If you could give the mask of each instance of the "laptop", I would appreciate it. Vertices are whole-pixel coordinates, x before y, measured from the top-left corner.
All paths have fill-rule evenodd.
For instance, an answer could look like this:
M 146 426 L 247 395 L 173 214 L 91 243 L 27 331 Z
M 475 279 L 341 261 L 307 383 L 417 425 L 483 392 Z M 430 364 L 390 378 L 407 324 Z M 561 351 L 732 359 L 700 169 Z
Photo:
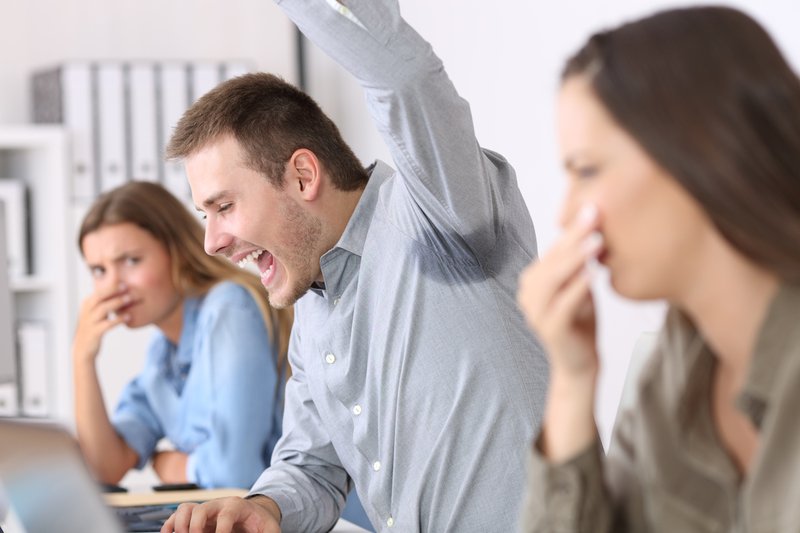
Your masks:
M 11 524 L 4 522 L 4 509 L 8 506 L 22 530 L 7 528 L 6 533 L 158 533 L 163 523 L 177 507 L 176 501 L 197 501 L 196 496 L 186 497 L 186 493 L 159 493 L 164 496 L 152 504 L 131 506 L 126 503 L 115 503 L 119 494 L 109 494 L 104 498 L 99 487 L 89 474 L 76 441 L 64 428 L 46 422 L 24 421 L 0 418 L 0 527 L 4 528 Z M 340 518 L 332 531 L 336 533 L 365 533 L 367 531 Z M 204 492 L 200 500 L 246 493 L 240 489 L 221 489 Z
M 9 507 L 26 533 L 122 533 L 126 531 L 157 532 L 177 505 L 142 506 L 112 509 L 107 506 L 98 486 L 90 476 L 74 438 L 63 428 L 48 423 L 10 420 L 0 420 L 0 499 L 0 510 Z

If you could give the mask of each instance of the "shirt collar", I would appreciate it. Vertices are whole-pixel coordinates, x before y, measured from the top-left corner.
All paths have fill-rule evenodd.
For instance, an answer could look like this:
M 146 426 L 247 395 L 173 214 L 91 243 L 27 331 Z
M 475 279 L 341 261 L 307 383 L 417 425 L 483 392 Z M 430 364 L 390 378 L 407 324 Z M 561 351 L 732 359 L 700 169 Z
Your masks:
M 800 306 L 800 286 L 783 285 L 779 289 L 769 306 L 759 331 L 744 386 L 736 399 L 736 405 L 751 421 L 756 428 L 760 428 L 767 409 L 774 395 L 779 393 L 776 383 L 787 365 L 787 358 L 796 357 L 792 347 L 797 341 L 797 321 L 795 313 Z M 711 374 L 714 363 L 714 355 L 691 320 L 684 314 L 676 309 L 671 309 L 667 317 L 667 334 L 665 338 L 667 353 L 680 352 L 675 385 L 678 414 L 682 422 L 686 422 L 694 413 L 698 401 L 707 401 Z
M 661 349 L 667 358 L 675 358 L 666 362 L 668 388 L 664 391 L 669 402 L 677 412 L 678 419 L 683 427 L 687 427 L 696 413 L 696 406 L 707 397 L 710 372 L 713 365 L 713 355 L 692 321 L 685 313 L 674 307 L 669 309 L 665 323 L 665 332 L 661 340 Z
M 363 193 L 341 236 L 334 249 L 323 255 L 322 260 L 337 248 L 343 249 L 359 256 L 363 253 L 364 244 L 377 203 L 380 188 L 387 179 L 394 174 L 394 170 L 382 161 L 376 160 L 367 170 L 370 176 Z
M 762 420 L 771 400 L 780 393 L 778 381 L 788 365 L 790 359 L 796 357 L 796 351 L 793 347 L 797 341 L 797 321 L 796 312 L 800 304 L 800 286 L 784 285 L 779 288 L 770 305 L 760 328 L 744 387 L 737 398 L 737 406 L 749 416 L 756 427 L 760 427 Z

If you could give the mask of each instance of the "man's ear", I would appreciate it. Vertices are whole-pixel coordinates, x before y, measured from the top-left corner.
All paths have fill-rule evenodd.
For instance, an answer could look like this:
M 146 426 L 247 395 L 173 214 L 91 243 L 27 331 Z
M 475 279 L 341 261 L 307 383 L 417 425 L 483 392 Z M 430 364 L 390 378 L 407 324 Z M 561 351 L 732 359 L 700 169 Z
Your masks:
M 295 151 L 292 155 L 288 163 L 288 181 L 287 185 L 292 188 L 294 194 L 297 194 L 302 200 L 309 201 L 315 200 L 319 196 L 322 179 L 320 162 L 312 151 L 302 148 Z

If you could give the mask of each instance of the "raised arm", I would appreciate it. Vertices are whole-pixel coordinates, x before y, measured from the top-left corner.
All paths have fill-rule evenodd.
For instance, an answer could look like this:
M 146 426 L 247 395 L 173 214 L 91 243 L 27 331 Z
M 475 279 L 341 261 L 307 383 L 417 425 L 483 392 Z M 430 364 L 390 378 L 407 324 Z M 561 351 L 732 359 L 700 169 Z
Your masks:
M 475 254 L 490 250 L 494 244 L 502 210 L 502 195 L 497 189 L 509 179 L 514 180 L 513 171 L 500 156 L 481 151 L 476 137 L 468 104 L 459 96 L 430 45 L 402 19 L 396 0 L 347 0 L 347 8 L 334 0 L 275 0 L 307 37 L 351 73 L 363 87 L 371 115 L 391 152 L 400 177 L 404 180 L 413 198 L 435 226 L 450 234 L 458 234 Z

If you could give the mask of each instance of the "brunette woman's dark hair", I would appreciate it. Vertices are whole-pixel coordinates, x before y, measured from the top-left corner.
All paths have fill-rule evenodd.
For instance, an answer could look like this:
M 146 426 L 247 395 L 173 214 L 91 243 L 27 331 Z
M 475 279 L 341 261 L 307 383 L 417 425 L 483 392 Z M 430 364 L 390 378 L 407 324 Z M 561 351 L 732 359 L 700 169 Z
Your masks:
M 561 79 L 584 75 L 598 98 L 620 126 L 628 132 L 659 165 L 668 171 L 701 205 L 723 236 L 742 254 L 786 280 L 800 281 L 800 81 L 766 31 L 754 20 L 739 10 L 723 7 L 694 7 L 665 11 L 595 35 L 567 62 Z

